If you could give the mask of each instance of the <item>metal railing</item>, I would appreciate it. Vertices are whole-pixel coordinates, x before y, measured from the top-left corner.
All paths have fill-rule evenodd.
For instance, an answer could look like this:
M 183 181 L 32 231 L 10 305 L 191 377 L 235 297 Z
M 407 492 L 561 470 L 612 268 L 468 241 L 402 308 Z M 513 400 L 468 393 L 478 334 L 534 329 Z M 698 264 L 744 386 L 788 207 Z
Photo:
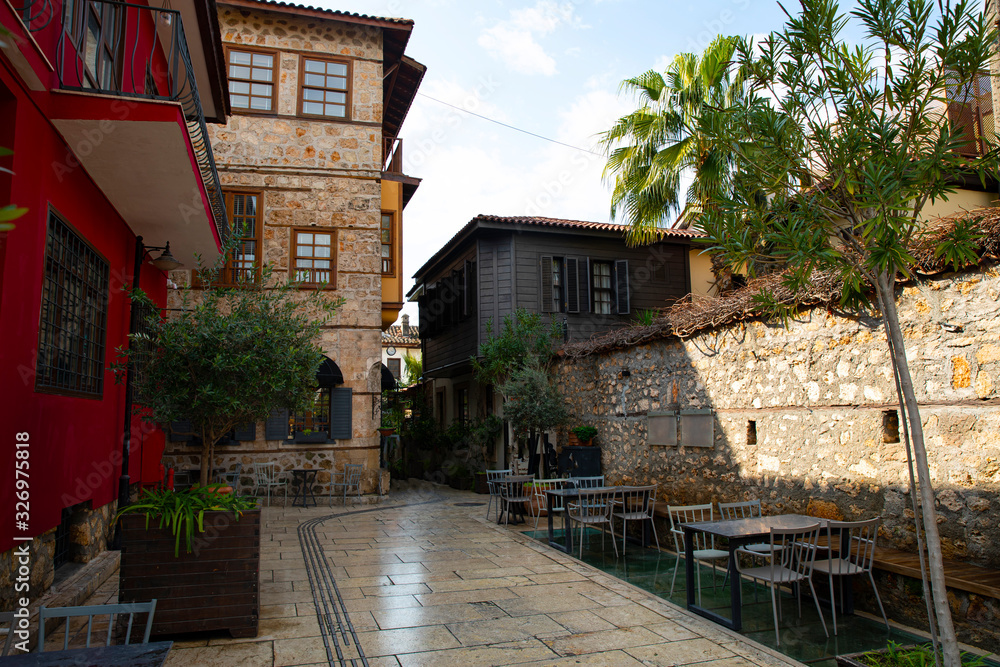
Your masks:
M 176 10 L 156 8 L 110 0 L 62 0 L 58 7 L 50 0 L 21 0 L 14 7 L 29 32 L 42 32 L 57 14 L 61 15 L 61 27 L 57 37 L 54 57 L 60 88 L 107 94 L 129 98 L 172 101 L 180 103 L 203 185 L 206 191 L 219 237 L 224 243 L 229 234 L 225 205 L 180 13 Z
M 383 137 L 382 171 L 390 173 L 403 173 L 402 168 L 402 139 L 395 137 Z
M 964 140 L 955 150 L 962 155 L 972 157 L 985 155 L 996 142 L 996 132 L 993 109 L 991 85 L 989 75 L 980 75 L 960 84 L 956 82 L 948 86 L 949 101 L 947 111 L 953 134 Z

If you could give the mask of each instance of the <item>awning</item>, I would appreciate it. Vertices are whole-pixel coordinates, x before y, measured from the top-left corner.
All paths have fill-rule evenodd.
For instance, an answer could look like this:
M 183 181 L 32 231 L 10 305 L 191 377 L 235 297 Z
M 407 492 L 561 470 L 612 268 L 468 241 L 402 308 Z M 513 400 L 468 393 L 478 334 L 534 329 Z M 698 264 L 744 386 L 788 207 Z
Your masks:
M 325 357 L 316 374 L 317 386 L 321 388 L 328 387 L 333 387 L 344 383 L 343 375 L 337 364 L 327 357 Z
M 383 363 L 381 366 L 381 391 L 394 390 L 398 388 L 396 379 L 388 367 Z

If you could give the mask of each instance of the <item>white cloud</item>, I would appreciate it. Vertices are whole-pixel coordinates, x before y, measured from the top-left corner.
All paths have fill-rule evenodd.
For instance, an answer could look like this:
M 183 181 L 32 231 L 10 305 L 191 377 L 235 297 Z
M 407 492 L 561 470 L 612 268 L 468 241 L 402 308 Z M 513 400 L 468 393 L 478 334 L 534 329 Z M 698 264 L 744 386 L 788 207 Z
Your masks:
M 558 3 L 552 0 L 539 0 L 534 6 L 511 10 L 509 18 L 483 30 L 477 42 L 495 59 L 503 63 L 512 70 L 521 74 L 551 76 L 557 73 L 556 60 L 536 41 L 536 37 L 544 36 L 565 25 L 577 28 L 584 27 L 577 16 L 572 3 Z

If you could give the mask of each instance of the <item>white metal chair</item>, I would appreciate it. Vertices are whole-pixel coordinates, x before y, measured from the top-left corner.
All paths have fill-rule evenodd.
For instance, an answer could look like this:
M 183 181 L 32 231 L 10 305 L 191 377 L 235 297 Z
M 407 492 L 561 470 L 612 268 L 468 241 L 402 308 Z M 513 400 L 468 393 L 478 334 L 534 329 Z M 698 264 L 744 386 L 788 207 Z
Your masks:
M 512 475 L 512 469 L 498 469 L 486 471 L 489 500 L 486 513 L 486 518 L 489 519 L 494 500 L 496 498 L 498 509 L 498 520 L 499 518 L 499 504 L 500 506 L 499 490 L 496 483 L 501 479 Z
M 573 484 L 577 487 L 582 489 L 587 488 L 596 488 L 605 486 L 605 479 L 603 475 L 598 476 L 580 477 L 573 477 L 567 478 L 566 482 Z
M 105 646 L 110 646 L 115 625 L 115 617 L 121 614 L 128 614 L 129 618 L 125 637 L 125 645 L 130 641 L 135 614 L 148 613 L 142 644 L 148 643 L 151 632 L 157 599 L 154 599 L 147 603 L 134 603 L 48 608 L 42 605 L 39 609 L 39 628 L 37 652 L 45 652 L 45 623 L 47 618 L 65 618 L 65 634 L 62 650 L 67 650 L 69 646 L 71 619 L 78 617 L 87 617 L 86 634 L 86 647 L 90 648 L 94 616 L 110 615 L 105 642 Z
M 673 537 L 677 555 L 669 595 L 673 594 L 677 573 L 681 559 L 685 554 L 684 532 L 682 528 L 683 524 L 710 521 L 714 521 L 714 511 L 712 503 L 706 504 L 682 506 L 668 506 L 668 512 L 671 533 Z M 714 537 L 699 532 L 695 532 L 691 535 L 694 542 L 693 558 L 697 561 L 714 561 L 728 558 L 728 551 L 715 548 Z M 700 573 L 701 568 L 695 566 L 697 589 L 700 601 L 701 592 Z M 713 564 L 713 589 L 715 586 L 715 569 Z
M 14 637 L 15 619 L 14 612 L 0 612 L 0 624 L 7 624 L 6 635 L 3 641 L 2 651 L 0 651 L 0 656 L 5 656 L 9 653 Z
M 572 530 L 572 521 L 580 523 L 580 545 L 579 556 L 582 560 L 583 537 L 585 528 L 590 525 L 600 526 L 602 534 L 602 549 L 604 541 L 604 526 L 607 525 L 610 532 L 611 526 L 611 513 L 616 491 L 610 490 L 598 490 L 600 491 L 583 492 L 578 497 L 578 501 L 567 503 L 567 530 Z M 612 531 L 612 541 L 617 559 L 618 554 L 616 541 Z
M 282 489 L 283 493 L 283 506 L 287 506 L 287 481 L 281 474 L 277 468 L 277 464 L 273 462 L 266 463 L 253 463 L 253 469 L 255 484 L 254 495 L 259 497 L 261 488 L 265 489 L 267 501 L 267 505 L 270 506 L 270 494 L 272 489 Z
M 535 514 L 535 529 L 537 530 L 540 511 L 548 509 L 548 500 L 547 491 L 563 489 L 566 484 L 565 480 L 560 479 L 550 480 L 544 480 L 534 479 L 533 484 L 534 494 L 536 498 L 537 506 L 539 511 Z M 563 515 L 564 530 L 566 525 L 565 514 L 565 506 L 562 497 L 557 496 L 553 498 L 552 509 L 553 515 Z
M 525 489 L 525 484 L 531 482 L 533 478 L 528 475 L 511 475 L 496 481 L 499 497 L 499 511 L 498 520 L 503 515 L 505 524 L 509 524 L 512 510 L 519 513 L 523 518 L 524 512 L 524 505 L 531 502 L 531 497 Z
M 728 503 L 719 503 L 720 516 L 725 520 L 732 520 L 758 518 L 762 516 L 760 500 L 755 499 L 747 501 Z M 771 545 L 763 542 L 745 545 L 737 548 L 735 553 L 738 558 L 741 554 L 765 560 L 770 558 Z M 728 568 L 723 585 L 725 587 L 729 575 Z M 756 602 L 757 590 L 755 586 L 754 591 Z
M 737 559 L 736 566 L 739 572 L 756 580 L 767 582 L 770 587 L 777 645 L 780 646 L 779 620 L 781 616 L 781 609 L 778 599 L 778 587 L 784 585 L 795 586 L 797 595 L 799 615 L 801 618 L 801 584 L 804 582 L 808 584 L 825 633 L 829 636 L 811 578 L 813 572 L 820 528 L 818 522 L 804 527 L 786 529 L 770 528 L 770 562 L 765 565 L 748 568 L 743 568 Z
M 363 468 L 363 464 L 346 464 L 343 473 L 332 473 L 329 500 L 329 504 L 332 508 L 332 500 L 334 493 L 337 489 L 342 489 L 342 500 L 345 507 L 348 494 L 354 495 L 357 502 L 361 501 L 360 485 Z M 338 483 L 337 478 L 341 479 Z
M 237 495 L 239 492 L 240 480 L 243 466 L 242 462 L 237 462 L 234 467 L 233 470 L 220 473 L 216 477 L 216 482 L 222 483 L 231 486 Z
M 651 527 L 658 550 L 659 544 L 654 521 L 654 513 L 656 498 L 657 485 L 653 485 L 625 487 L 619 491 L 612 517 L 619 517 L 622 521 L 623 546 L 622 553 L 624 557 L 627 538 L 627 521 L 648 521 Z
M 881 518 L 877 517 L 869 520 L 848 522 L 828 521 L 827 530 L 829 554 L 827 558 L 817 559 L 814 564 L 814 571 L 826 574 L 829 580 L 831 609 L 832 610 L 834 634 L 837 635 L 836 609 L 833 580 L 834 576 L 841 577 L 840 584 L 841 599 L 843 599 L 843 577 L 862 574 L 867 574 L 888 630 L 889 623 L 872 574 L 878 528 Z M 839 546 L 835 553 L 833 549 L 835 535 L 837 537 Z

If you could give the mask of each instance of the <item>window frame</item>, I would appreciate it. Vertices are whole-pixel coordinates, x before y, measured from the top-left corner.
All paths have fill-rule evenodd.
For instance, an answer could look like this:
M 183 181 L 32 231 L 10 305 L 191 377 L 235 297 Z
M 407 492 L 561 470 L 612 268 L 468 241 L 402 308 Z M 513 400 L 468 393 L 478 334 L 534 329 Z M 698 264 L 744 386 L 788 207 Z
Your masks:
M 396 236 L 396 229 L 395 231 L 396 217 L 395 212 L 383 210 L 380 213 L 380 248 L 381 274 L 384 275 L 395 276 L 396 260 L 395 262 L 396 246 L 395 242 Z M 383 229 L 382 225 L 384 216 L 389 216 L 390 220 L 389 231 L 390 234 L 389 239 L 390 255 L 388 258 L 381 255 L 381 250 L 382 246 L 386 245 L 382 240 L 382 233 Z M 388 260 L 389 269 L 384 268 Z
M 230 106 L 233 113 L 242 114 L 272 116 L 278 115 L 278 87 L 280 75 L 280 51 L 252 46 L 234 45 L 225 45 L 224 51 L 227 77 L 227 95 L 232 95 L 228 88 L 228 83 L 234 79 L 229 75 L 231 65 L 230 56 L 231 51 L 254 53 L 269 55 L 274 58 L 272 70 L 271 93 L 271 110 L 262 110 L 234 106 L 230 96 Z M 253 80 L 235 79 L 239 81 L 249 81 L 253 84 Z
M 328 290 L 335 290 L 337 286 L 338 246 L 338 236 L 337 229 L 330 227 L 312 226 L 308 227 L 291 227 L 290 232 L 288 276 L 291 281 L 295 279 L 298 268 L 295 264 L 298 257 L 297 253 L 298 247 L 298 233 L 323 234 L 331 234 L 331 254 L 329 258 L 331 264 L 330 269 L 331 278 L 324 288 Z M 303 281 L 300 286 L 319 289 L 322 283 Z M 303 257 L 303 259 L 317 259 L 314 257 Z
M 615 295 L 615 283 L 614 260 L 599 260 L 591 259 L 589 263 L 590 267 L 589 275 L 591 298 L 591 312 L 598 315 L 614 315 L 616 310 Z M 608 270 L 607 278 L 608 280 L 608 287 L 599 287 L 595 284 L 596 274 L 596 270 L 598 266 L 606 266 Z M 608 298 L 607 303 L 607 312 L 600 311 L 598 308 L 598 293 L 606 293 Z
M 100 400 L 104 399 L 105 384 L 104 379 L 107 354 L 110 310 L 110 263 L 106 257 L 91 244 L 85 236 L 81 233 L 53 208 L 49 206 L 46 217 L 46 231 L 43 252 L 42 282 L 40 291 L 39 312 L 39 322 L 34 371 L 34 392 L 40 393 Z M 95 379 L 98 387 L 96 391 L 88 391 L 39 383 L 42 376 L 39 368 L 43 351 L 48 349 L 48 345 L 43 348 L 42 339 L 45 328 L 45 309 L 46 281 L 48 280 L 49 246 L 51 235 L 50 223 L 54 219 L 65 227 L 68 232 L 80 240 L 82 248 L 90 251 L 97 260 L 103 264 L 105 269 L 102 288 L 103 298 L 103 309 L 98 308 L 98 316 L 91 326 L 99 328 L 100 340 L 95 346 L 101 357 L 96 360 L 99 371 Z M 74 336 L 72 343 L 78 349 L 81 343 L 80 336 Z M 85 303 L 81 306 L 85 310 L 90 310 L 90 304 Z M 56 352 L 64 351 L 59 348 L 53 347 Z M 60 306 L 59 311 L 66 310 Z M 103 325 L 99 320 L 103 317 Z M 60 287 L 65 291 L 65 285 Z M 46 364 L 50 369 L 52 364 Z
M 227 223 L 232 231 L 233 222 L 232 217 L 234 209 L 232 196 L 237 195 L 257 195 L 256 219 L 254 240 L 257 242 L 258 260 L 255 270 L 254 283 L 258 282 L 262 279 L 263 257 L 263 243 L 264 191 L 256 189 L 231 188 L 233 189 L 223 189 L 222 193 L 225 203 L 227 215 Z M 241 286 L 238 281 L 229 279 L 234 276 L 234 269 L 232 265 L 232 259 L 228 259 L 221 271 L 221 276 L 213 284 L 218 286 L 233 287 Z M 196 269 L 192 274 L 192 286 L 197 287 L 203 287 L 208 285 L 201 278 L 200 272 Z M 239 238 L 244 239 L 249 237 L 242 236 Z
M 386 361 L 386 366 L 394 376 L 397 381 L 401 381 L 403 371 L 402 362 L 402 358 L 396 357 L 389 357 Z
M 310 409 L 306 410 L 300 417 L 296 412 L 290 410 L 288 414 L 289 426 L 289 432 L 286 439 L 293 444 L 325 443 L 333 440 L 332 435 L 333 426 L 332 403 L 333 387 L 315 387 L 313 400 Z M 322 405 L 325 399 L 326 425 L 326 430 L 309 429 L 313 432 L 306 434 L 298 429 L 300 425 L 305 426 L 307 421 L 314 421 L 317 405 Z M 301 417 L 302 422 L 298 421 Z
M 331 122 L 351 122 L 353 115 L 353 59 L 326 55 L 312 54 L 299 54 L 296 100 L 297 115 L 301 117 L 320 119 Z M 345 113 L 344 117 L 308 113 L 303 111 L 304 95 L 305 88 L 306 60 L 311 60 L 319 62 L 343 64 L 348 68 L 345 76 L 347 88 L 343 90 L 325 88 L 321 90 L 335 92 L 345 92 Z M 317 89 L 314 85 L 308 87 Z

